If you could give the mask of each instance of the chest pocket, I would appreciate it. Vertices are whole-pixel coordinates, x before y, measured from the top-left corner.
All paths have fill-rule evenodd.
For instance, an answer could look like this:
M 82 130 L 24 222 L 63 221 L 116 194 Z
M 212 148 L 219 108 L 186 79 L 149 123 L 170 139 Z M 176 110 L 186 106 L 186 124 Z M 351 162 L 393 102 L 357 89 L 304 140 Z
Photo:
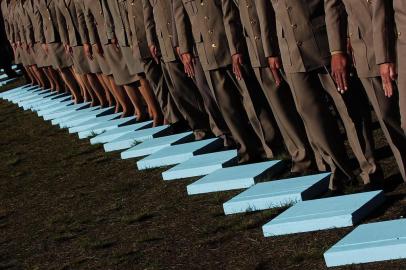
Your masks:
M 198 7 L 197 0 L 185 0 L 184 2 L 183 0 L 185 8 L 188 10 L 188 13 L 195 14 L 197 14 L 198 11 Z

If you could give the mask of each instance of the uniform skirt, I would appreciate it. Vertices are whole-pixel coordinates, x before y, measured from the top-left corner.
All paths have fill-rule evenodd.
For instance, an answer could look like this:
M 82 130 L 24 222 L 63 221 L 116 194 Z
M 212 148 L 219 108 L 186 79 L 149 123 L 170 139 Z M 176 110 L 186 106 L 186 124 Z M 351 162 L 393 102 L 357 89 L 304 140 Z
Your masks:
M 112 69 L 109 64 L 106 58 L 105 54 L 102 56 L 101 56 L 95 51 L 93 51 L 93 61 L 97 62 L 98 65 L 101 71 L 104 75 L 111 75 L 113 74 Z M 104 47 L 103 48 L 104 50 Z
M 60 43 L 51 43 L 49 44 L 48 45 L 48 55 L 50 62 L 52 65 L 54 69 L 62 69 L 70 67 L 74 64 L 71 58 L 66 52 L 63 45 Z
M 33 49 L 35 57 L 35 61 L 36 65 L 40 68 L 50 66 L 50 65 L 48 62 L 47 56 L 44 51 L 40 43 L 35 43 L 33 47 Z
M 115 45 L 109 44 L 103 46 L 104 56 L 108 63 L 111 68 L 114 79 L 117 85 L 127 85 L 139 81 L 138 76 L 131 74 L 128 68 L 125 60 L 121 50 L 116 50 Z
M 73 53 L 72 58 L 75 71 L 79 74 L 83 75 L 91 73 L 91 71 L 88 59 L 85 54 L 83 48 L 83 46 L 76 46 L 71 48 Z
M 142 73 L 144 73 L 143 64 L 140 60 L 135 57 L 131 48 L 129 47 L 121 47 L 121 50 L 128 69 L 130 73 L 130 74 L 135 75 Z
M 31 50 L 29 54 L 25 49 L 23 49 L 21 50 L 23 65 L 26 66 L 31 66 L 36 64 L 35 57 L 34 51 L 33 53 Z

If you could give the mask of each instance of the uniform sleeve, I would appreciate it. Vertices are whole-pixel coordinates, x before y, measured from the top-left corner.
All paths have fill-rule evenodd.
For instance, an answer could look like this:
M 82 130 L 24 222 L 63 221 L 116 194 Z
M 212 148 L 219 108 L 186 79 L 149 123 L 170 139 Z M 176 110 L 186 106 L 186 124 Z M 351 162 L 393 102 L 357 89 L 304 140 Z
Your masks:
M 149 0 L 142 0 L 143 8 L 144 21 L 148 45 L 156 45 L 158 44 L 156 34 L 156 28 L 153 13 L 153 8 L 150 3 Z
M 233 0 L 221 0 L 222 4 L 223 16 L 223 21 L 230 51 L 231 55 L 237 54 L 242 52 L 243 45 L 242 28 L 237 8 Z
M 35 43 L 34 31 L 33 26 L 31 19 L 26 10 L 24 6 L 23 12 L 24 14 L 24 26 L 23 26 L 25 29 L 25 37 L 27 44 L 31 44 Z
M 375 54 L 376 60 L 376 64 L 391 63 L 395 62 L 395 42 L 394 31 L 393 14 L 391 10 L 388 5 L 389 1 L 383 0 L 373 0 L 372 3 L 373 16 L 372 20 L 373 34 L 373 43 Z
M 92 15 L 90 10 L 86 5 L 84 9 L 84 14 L 86 26 L 88 30 L 90 43 L 92 45 L 97 43 L 97 33 L 95 27 L 93 15 Z
M 74 3 L 78 21 L 78 31 L 80 36 L 83 43 L 88 44 L 89 42 L 89 35 L 85 19 L 84 10 L 84 8 L 80 1 L 76 0 L 74 0 Z
M 191 30 L 189 26 L 188 28 L 189 22 L 182 0 L 173 0 L 173 9 L 176 31 L 176 36 L 180 50 L 181 55 L 182 54 L 187 53 L 191 53 L 193 50 L 193 41 L 191 37 Z
M 39 10 L 39 4 L 38 0 L 34 2 L 34 16 L 36 17 L 38 24 L 38 41 L 42 44 L 46 43 L 45 42 L 45 38 L 43 24 L 43 18 Z
M 61 40 L 63 44 L 69 44 L 69 39 L 67 34 L 68 32 L 68 30 L 66 26 L 67 24 L 63 15 L 60 9 L 59 3 L 57 3 L 58 0 L 56 1 L 55 1 L 54 5 L 56 13 L 57 21 L 57 27 Z
M 105 21 L 106 28 L 107 34 L 108 39 L 110 40 L 115 38 L 114 24 L 114 20 L 111 11 L 111 7 L 109 7 L 109 1 L 107 0 L 102 0 L 102 5 Z M 113 1 L 118 4 L 116 0 Z
M 325 10 L 325 18 L 329 44 L 331 53 L 342 52 L 347 52 L 347 31 L 348 25 L 347 20 L 347 16 L 345 12 L 345 8 L 343 4 L 342 0 L 324 0 Z
M 280 55 L 276 28 L 276 22 L 275 13 L 272 6 L 270 0 L 256 0 L 255 3 L 258 16 L 258 22 L 260 26 L 262 45 L 263 43 L 264 52 L 266 57 L 272 57 Z

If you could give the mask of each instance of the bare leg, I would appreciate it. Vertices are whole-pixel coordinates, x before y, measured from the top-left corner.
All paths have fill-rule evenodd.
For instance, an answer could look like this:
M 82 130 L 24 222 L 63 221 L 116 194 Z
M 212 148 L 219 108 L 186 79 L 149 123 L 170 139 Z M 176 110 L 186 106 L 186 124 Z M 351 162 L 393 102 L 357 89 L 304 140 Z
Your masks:
M 32 68 L 33 73 L 35 74 L 38 81 L 42 88 L 45 89 L 47 86 L 44 75 L 40 69 L 35 65 L 33 65 Z
M 59 93 L 61 93 L 62 89 L 58 76 L 58 74 L 52 67 L 48 67 L 48 73 L 51 78 L 53 81 L 55 86 L 55 90 Z
M 163 115 L 152 89 L 147 79 L 142 77 L 140 77 L 140 79 L 141 87 L 139 88 L 142 95 L 148 106 L 148 108 L 150 115 L 153 120 L 153 126 L 157 126 L 162 125 L 163 121 Z
M 81 75 L 81 78 L 85 88 L 88 92 L 90 96 L 92 101 L 91 106 L 96 106 L 101 104 L 96 91 L 95 92 L 92 86 L 88 80 L 88 78 L 87 74 L 85 75 Z
M 111 86 L 111 85 L 110 81 L 109 76 L 103 75 L 101 75 L 102 82 L 103 82 L 106 93 L 107 96 L 111 98 L 110 99 L 111 105 L 110 104 L 108 105 L 112 106 L 116 106 L 116 112 L 118 112 L 118 108 L 120 108 L 120 105 L 117 99 Z
M 86 75 L 87 79 L 87 81 L 95 94 L 97 97 L 99 101 L 99 103 L 102 108 L 106 107 L 107 103 L 106 98 L 103 92 L 104 91 L 105 91 L 96 74 L 93 74 L 91 73 Z
M 53 91 L 56 91 L 55 86 L 55 84 L 52 78 L 49 74 L 48 67 L 44 67 L 41 69 L 42 71 L 45 75 L 48 81 L 50 89 L 51 89 L 51 93 Z
M 112 89 L 121 107 L 123 112 L 122 117 L 130 116 L 133 112 L 133 107 L 131 106 L 131 102 L 125 91 L 124 87 L 120 86 L 117 85 L 114 81 L 113 77 L 109 76 L 110 81 Z M 119 108 L 116 104 L 116 112 L 117 110 L 118 112 Z
M 80 90 L 72 72 L 69 68 L 63 68 L 65 69 L 60 69 L 60 73 L 62 77 L 62 78 L 72 94 L 74 98 L 76 104 L 79 103 L 81 103 L 83 100 L 80 94 Z
M 145 110 L 143 108 L 143 104 L 141 94 L 139 90 L 136 86 L 132 85 L 125 85 L 124 88 L 131 102 L 134 109 L 135 109 L 135 113 L 138 121 L 143 121 L 148 118 L 147 117 Z

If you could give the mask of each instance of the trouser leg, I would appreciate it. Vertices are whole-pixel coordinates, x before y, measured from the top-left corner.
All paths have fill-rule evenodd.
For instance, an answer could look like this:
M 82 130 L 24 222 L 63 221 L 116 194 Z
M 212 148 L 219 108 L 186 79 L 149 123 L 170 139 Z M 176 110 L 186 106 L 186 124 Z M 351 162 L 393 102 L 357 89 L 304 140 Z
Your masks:
M 166 81 L 171 80 L 174 87 L 169 88 L 171 95 L 179 110 L 195 134 L 200 133 L 196 139 L 204 138 L 209 130 L 209 125 L 208 116 L 204 109 L 203 102 L 193 81 L 184 73 L 183 66 L 180 62 L 175 61 L 162 64 L 164 74 Z
M 403 179 L 406 181 L 405 171 L 406 165 L 406 137 L 400 125 L 400 116 L 397 104 L 398 102 L 398 96 L 395 91 L 395 95 L 389 98 L 385 96 L 381 79 L 378 77 L 374 78 L 365 78 L 361 79 L 367 94 L 372 105 L 383 132 L 393 153 Z
M 304 172 L 312 169 L 313 159 L 314 159 L 313 152 L 309 144 L 304 126 L 299 114 L 296 110 L 293 98 L 288 84 L 284 81 L 282 83 L 278 88 L 275 83 L 271 72 L 268 67 L 255 68 L 255 72 L 257 79 L 260 83 L 273 112 L 276 121 L 288 151 L 292 159 L 292 172 Z
M 361 171 L 361 177 L 365 183 L 370 182 L 372 177 L 377 170 L 377 166 L 373 154 L 374 144 L 371 138 L 371 120 L 366 115 L 371 113 L 368 102 L 364 96 L 362 96 L 362 91 L 359 89 L 350 89 L 344 94 L 340 94 L 337 90 L 331 75 L 323 69 L 324 70 L 318 71 L 320 79 L 325 90 L 332 99 L 335 107 L 344 126 L 349 143 L 354 154 L 359 164 Z
M 262 159 L 265 155 L 265 153 L 261 146 L 261 142 L 255 133 L 251 125 L 243 103 L 244 94 L 236 81 L 234 76 L 228 68 L 221 68 L 221 69 L 206 71 L 205 73 L 208 83 L 216 97 L 221 112 L 226 122 L 230 129 L 232 135 L 238 146 L 239 156 L 239 162 L 248 162 Z
M 350 167 L 344 144 L 340 137 L 340 133 L 336 119 L 332 115 L 323 97 L 324 91 L 317 72 L 309 72 L 307 73 L 300 73 L 286 74 L 288 82 L 290 86 L 296 106 L 298 112 L 301 116 L 312 144 L 316 151 L 321 155 L 323 159 L 330 167 L 332 174 L 330 184 L 330 189 L 338 189 L 347 181 L 351 180 L 353 176 Z
M 202 67 L 199 58 L 195 58 L 194 60 L 195 76 L 194 80 L 198 90 L 203 100 L 204 106 L 207 113 L 209 117 L 209 121 L 212 132 L 217 136 L 228 135 L 231 133 L 221 113 L 217 103 L 213 94 L 208 84 Z

